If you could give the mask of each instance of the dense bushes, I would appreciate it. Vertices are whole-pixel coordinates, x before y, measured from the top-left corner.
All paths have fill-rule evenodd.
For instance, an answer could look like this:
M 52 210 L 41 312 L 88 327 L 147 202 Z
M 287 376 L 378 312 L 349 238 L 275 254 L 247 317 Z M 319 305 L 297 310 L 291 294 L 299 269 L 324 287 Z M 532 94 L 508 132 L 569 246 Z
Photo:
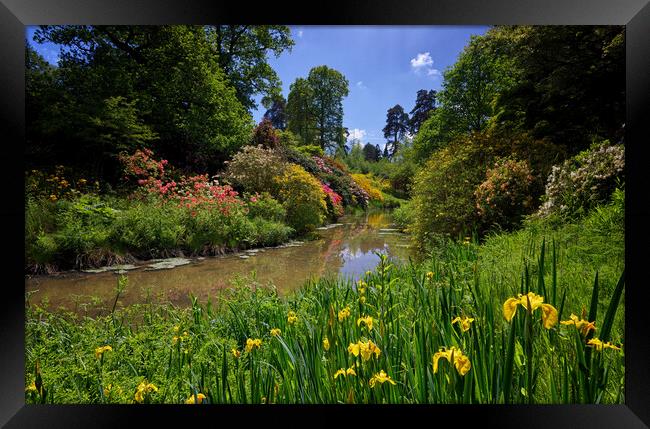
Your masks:
M 531 213 L 533 209 L 532 205 L 531 188 L 533 177 L 526 161 L 518 161 L 512 158 L 502 158 L 497 161 L 492 168 L 487 169 L 485 181 L 480 184 L 475 192 L 477 210 L 482 224 L 488 226 L 497 225 L 505 229 L 518 225 L 525 214 Z
M 279 197 L 287 212 L 287 221 L 297 232 L 301 233 L 306 232 L 320 225 L 324 220 L 327 209 L 325 198 L 326 196 L 321 187 L 319 181 L 298 165 L 293 164 L 286 170 L 284 174 L 276 179 L 279 189 Z
M 239 152 L 234 155 L 231 161 L 227 162 L 227 167 L 224 177 L 234 183 L 238 188 L 248 192 L 269 192 L 273 194 L 277 191 L 274 187 L 274 178 L 282 175 L 286 167 L 281 157 L 272 149 L 265 148 L 261 146 L 246 146 Z
M 566 161 L 562 165 L 554 166 L 546 184 L 546 192 L 543 198 L 544 201 L 536 215 L 543 217 L 553 214 L 570 217 L 584 214 L 591 208 L 598 204 L 608 200 L 617 185 L 621 184 L 624 179 L 624 172 L 625 154 L 623 145 L 610 145 L 608 141 L 592 145 L 591 149 L 583 151 L 571 159 Z

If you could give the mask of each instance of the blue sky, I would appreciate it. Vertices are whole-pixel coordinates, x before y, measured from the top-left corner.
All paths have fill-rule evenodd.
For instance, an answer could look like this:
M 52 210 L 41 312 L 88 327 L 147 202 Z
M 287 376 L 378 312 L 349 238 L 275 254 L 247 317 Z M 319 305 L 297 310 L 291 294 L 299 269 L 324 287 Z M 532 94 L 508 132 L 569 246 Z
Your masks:
M 456 61 L 457 57 L 472 35 L 484 34 L 489 27 L 483 26 L 290 26 L 295 43 L 291 52 L 285 52 L 278 58 L 271 56 L 268 61 L 278 74 L 282 82 L 283 95 L 287 98 L 290 86 L 297 77 L 306 77 L 313 66 L 326 65 L 343 73 L 349 81 L 349 95 L 344 100 L 344 125 L 350 130 L 351 138 L 357 137 L 364 143 L 379 144 L 382 149 L 385 142 L 381 129 L 385 126 L 387 109 L 399 103 L 407 113 L 413 108 L 417 91 L 421 89 L 440 89 L 442 81 L 441 73 Z M 47 44 L 40 45 L 32 41 L 34 27 L 27 27 L 27 38 L 41 55 L 55 65 L 59 49 L 57 45 Z M 260 108 L 252 114 L 257 123 L 261 120 L 265 110 L 260 104 Z

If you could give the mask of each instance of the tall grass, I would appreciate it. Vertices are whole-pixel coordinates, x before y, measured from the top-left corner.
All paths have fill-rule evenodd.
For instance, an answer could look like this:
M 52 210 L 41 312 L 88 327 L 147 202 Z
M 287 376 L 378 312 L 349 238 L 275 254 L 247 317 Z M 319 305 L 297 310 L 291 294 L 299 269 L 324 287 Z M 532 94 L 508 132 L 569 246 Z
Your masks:
M 167 305 L 144 304 L 116 311 L 104 317 L 80 320 L 68 315 L 51 313 L 28 304 L 26 330 L 28 385 L 38 377 L 47 390 L 47 403 L 134 403 L 138 387 L 152 382 L 159 390 L 146 393 L 142 402 L 182 403 L 201 392 L 206 403 L 529 403 L 623 403 L 624 351 L 587 345 L 593 337 L 623 348 L 623 317 L 624 265 L 619 234 L 606 241 L 598 222 L 588 219 L 556 230 L 537 222 L 516 233 L 493 236 L 480 246 L 477 242 L 447 243 L 440 253 L 420 263 L 397 264 L 382 256 L 379 267 L 363 276 L 360 283 L 328 278 L 308 283 L 284 300 L 273 287 L 260 285 L 252 278 L 224 292 L 213 302 L 201 304 L 195 298 L 191 307 L 182 309 Z M 505 319 L 503 307 L 508 298 L 533 292 L 558 311 L 558 323 L 544 327 L 541 308 L 531 311 L 521 304 L 510 322 Z M 596 331 L 581 332 L 573 325 L 560 324 L 572 314 L 595 323 Z M 40 389 L 29 389 L 27 402 L 44 401 Z M 113 348 L 96 357 L 95 350 L 106 344 Z M 465 356 L 472 367 L 461 371 Z M 441 354 L 436 372 L 432 362 Z M 452 323 L 459 316 L 462 323 Z

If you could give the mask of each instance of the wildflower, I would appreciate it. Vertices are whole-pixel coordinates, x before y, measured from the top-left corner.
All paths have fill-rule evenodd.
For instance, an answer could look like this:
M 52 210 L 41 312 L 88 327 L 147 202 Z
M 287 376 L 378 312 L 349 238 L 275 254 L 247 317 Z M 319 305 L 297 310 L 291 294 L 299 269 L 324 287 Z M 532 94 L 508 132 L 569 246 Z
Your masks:
M 357 375 L 355 370 L 351 367 L 347 369 L 347 370 L 343 368 L 340 369 L 334 373 L 334 379 L 335 379 L 339 376 L 345 376 L 343 377 L 351 376 L 355 376 Z
M 436 374 L 438 370 L 438 360 L 441 358 L 446 358 L 449 362 L 454 364 L 458 373 L 463 376 L 471 369 L 471 364 L 468 357 L 462 354 L 462 352 L 454 346 L 449 349 L 442 348 L 434 354 L 433 359 L 433 369 Z
M 323 348 L 326 350 L 324 351 L 328 351 L 330 347 L 330 344 L 328 338 L 324 338 L 323 341 Z
M 52 194 L 49 197 L 49 198 L 52 202 L 56 202 L 58 198 L 57 197 L 56 195 Z
M 475 320 L 474 318 L 466 317 L 460 318 L 462 317 L 457 317 L 451 321 L 452 325 L 458 323 L 460 324 L 462 332 L 467 332 L 470 328 L 471 323 Z
M 580 330 L 581 334 L 585 336 L 589 333 L 590 330 L 596 330 L 595 322 L 589 322 L 583 319 L 578 320 L 578 316 L 572 313 L 569 320 L 559 322 L 563 325 L 575 325 L 576 329 Z
M 369 385 L 374 388 L 377 382 L 383 384 L 384 382 L 388 382 L 395 386 L 396 382 L 391 379 L 382 369 L 381 371 L 373 376 L 369 381 Z
M 365 296 L 361 296 L 359 300 L 363 305 L 366 301 L 366 297 Z
M 233 348 L 232 350 L 231 348 L 231 352 L 234 357 L 235 358 L 239 358 L 241 356 L 241 352 L 235 348 Z
M 277 336 L 281 335 L 281 330 L 279 328 L 275 328 L 270 330 L 270 335 L 273 336 Z
M 136 402 L 140 403 L 144 402 L 146 395 L 152 392 L 157 392 L 158 388 L 154 384 L 145 382 L 146 380 L 140 383 L 137 388 L 134 398 Z
M 346 307 L 338 312 L 338 318 L 339 322 L 343 321 L 345 318 L 349 317 L 351 313 L 350 308 L 351 307 L 347 306 Z
M 198 395 L 191 395 L 185 402 L 185 404 L 201 404 L 206 397 L 204 394 L 200 393 L 196 394 Z
M 367 326 L 368 330 L 371 331 L 373 326 L 373 318 L 370 316 L 365 316 L 367 317 L 362 317 L 357 320 L 357 325 L 360 326 L 362 322 L 363 323 Z
M 591 338 L 587 343 L 588 346 L 592 346 L 593 347 L 598 351 L 602 351 L 603 349 L 610 348 L 616 350 L 622 350 L 618 347 L 614 345 L 609 342 L 604 342 L 597 338 Z
M 518 297 L 514 298 L 510 298 L 505 301 L 503 305 L 503 313 L 506 320 L 510 322 L 515 315 L 518 305 L 521 305 L 531 313 L 538 308 L 542 307 L 542 318 L 543 326 L 547 329 L 549 329 L 557 323 L 558 316 L 558 312 L 552 305 L 543 303 L 544 298 L 530 291 L 528 294 L 524 295 L 518 294 Z
M 348 352 L 356 357 L 361 355 L 363 361 L 369 360 L 372 356 L 373 353 L 377 359 L 381 355 L 381 350 L 370 340 L 364 343 L 360 341 L 355 344 L 351 342 L 348 348 Z
M 246 343 L 245 350 L 247 352 L 251 352 L 254 348 L 258 348 L 258 350 L 261 346 L 261 339 L 252 339 L 248 338 Z
M 434 275 L 434 273 L 430 271 L 426 273 L 426 276 L 427 280 L 431 281 L 433 279 Z
M 289 311 L 287 319 L 287 322 L 291 325 L 293 325 L 297 320 L 297 314 L 293 311 Z
M 366 271 L 366 276 L 369 276 L 373 273 L 371 271 Z
M 103 395 L 108 397 L 112 389 L 112 384 L 110 384 L 104 388 L 103 391 Z
M 175 333 L 179 332 L 179 328 L 180 330 L 179 326 L 174 326 L 173 330 Z
M 112 347 L 110 345 L 106 345 L 106 346 L 99 347 L 95 349 L 95 354 L 97 359 L 98 359 L 102 356 L 104 352 L 108 351 L 112 351 Z
M 35 384 L 35 381 L 31 381 L 33 382 L 27 387 L 26 386 L 25 392 L 32 392 L 37 393 L 38 391 L 38 390 Z

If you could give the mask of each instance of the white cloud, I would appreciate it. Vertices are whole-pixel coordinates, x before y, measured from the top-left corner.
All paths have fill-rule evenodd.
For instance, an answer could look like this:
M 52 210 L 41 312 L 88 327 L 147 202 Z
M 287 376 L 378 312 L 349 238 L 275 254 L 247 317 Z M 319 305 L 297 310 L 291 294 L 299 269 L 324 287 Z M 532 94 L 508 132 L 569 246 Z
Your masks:
M 424 53 L 418 53 L 416 57 L 410 60 L 412 67 L 417 70 L 424 68 L 432 67 L 433 61 L 428 51 Z
M 411 66 L 413 70 L 416 74 L 424 73 L 428 76 L 435 78 L 441 77 L 441 71 L 433 67 L 434 60 L 431 57 L 430 52 L 425 52 L 423 53 L 418 53 L 416 57 L 410 60 Z
M 367 89 L 367 86 L 364 85 L 363 81 L 358 81 L 356 84 L 356 86 L 360 89 Z
M 349 133 L 348 140 L 353 140 L 358 139 L 356 140 L 361 140 L 367 135 L 366 131 L 367 130 L 354 128 L 353 130 L 349 130 Z

